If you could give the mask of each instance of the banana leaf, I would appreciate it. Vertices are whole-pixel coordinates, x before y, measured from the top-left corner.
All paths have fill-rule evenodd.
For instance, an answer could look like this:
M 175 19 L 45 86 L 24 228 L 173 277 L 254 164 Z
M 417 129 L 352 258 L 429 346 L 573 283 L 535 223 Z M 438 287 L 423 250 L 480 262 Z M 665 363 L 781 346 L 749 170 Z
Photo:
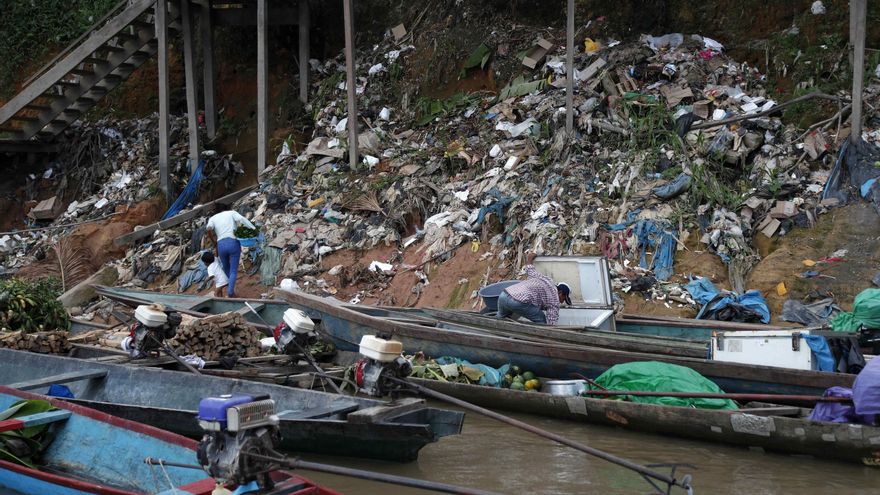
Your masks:
M 44 424 L 6 432 L 0 433 L 0 459 L 29 467 L 34 469 L 34 461 L 51 442 L 54 437 L 49 431 L 50 424 Z M 15 403 L 4 411 L 0 411 L 0 421 L 20 417 L 28 416 L 57 409 L 46 400 L 23 400 Z

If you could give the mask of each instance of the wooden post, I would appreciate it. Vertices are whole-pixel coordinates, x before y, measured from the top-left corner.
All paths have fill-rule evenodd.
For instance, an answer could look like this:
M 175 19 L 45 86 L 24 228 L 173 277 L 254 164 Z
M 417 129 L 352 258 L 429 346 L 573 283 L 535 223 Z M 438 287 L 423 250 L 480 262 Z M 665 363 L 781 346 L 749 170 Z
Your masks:
M 861 138 L 862 124 L 862 103 L 864 76 L 866 21 L 866 0 L 850 0 L 850 25 L 851 43 L 853 47 L 853 69 L 852 110 L 852 129 L 850 138 L 852 144 L 858 143 Z
M 267 164 L 268 156 L 267 150 L 268 142 L 268 81 L 267 38 L 268 12 L 267 0 L 257 0 L 257 39 L 258 43 L 257 66 L 257 135 L 257 148 L 258 152 L 257 159 L 257 170 L 258 174 L 262 173 Z
M 299 79 L 299 98 L 302 103 L 307 103 L 308 99 L 309 79 L 310 38 L 310 19 L 309 0 L 299 0 Z
M 354 22 L 353 18 L 354 12 L 353 0 L 343 0 L 344 8 L 345 57 L 346 58 L 348 125 L 349 143 L 349 158 L 351 170 L 357 170 L 358 166 L 358 116 L 356 98 L 356 89 L 357 83 L 355 71 L 354 34 Z
M 167 17 L 167 4 L 164 0 L 156 1 L 155 12 L 155 22 L 158 47 L 158 73 L 159 95 L 159 117 L 158 121 L 159 157 L 158 161 L 160 182 L 160 188 L 164 194 L 169 207 L 173 200 L 173 194 L 169 171 L 169 89 L 168 66 L 168 40 Z
M 181 19 L 184 43 L 184 53 L 186 93 L 188 116 L 189 152 L 191 171 L 195 171 L 199 161 L 200 153 L 198 130 L 197 85 L 195 71 L 193 27 L 190 0 L 181 0 Z
M 574 0 L 568 0 L 567 5 L 567 38 L 566 75 L 567 79 L 566 84 L 566 132 L 570 138 L 573 136 L 573 102 L 574 80 L 574 72 L 573 68 L 574 50 Z
M 213 39 L 211 12 L 210 2 L 201 5 L 201 22 L 200 24 L 202 37 L 203 57 L 204 98 L 206 131 L 209 139 L 213 139 L 216 135 L 217 123 L 217 118 L 215 102 L 216 97 L 215 84 L 216 73 L 214 66 Z

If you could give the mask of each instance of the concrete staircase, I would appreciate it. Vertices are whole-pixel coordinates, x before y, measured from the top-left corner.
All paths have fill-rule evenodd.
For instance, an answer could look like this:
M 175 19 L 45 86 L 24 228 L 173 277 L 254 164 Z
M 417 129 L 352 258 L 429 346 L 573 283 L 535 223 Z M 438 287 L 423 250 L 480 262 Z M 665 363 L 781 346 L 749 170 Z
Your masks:
M 0 108 L 0 140 L 9 142 L 30 140 L 49 142 L 125 80 L 139 67 L 156 54 L 158 46 L 153 11 L 156 0 L 123 0 L 88 32 L 73 43 L 28 80 L 23 90 Z M 180 13 L 174 2 L 169 3 L 169 29 L 180 29 Z

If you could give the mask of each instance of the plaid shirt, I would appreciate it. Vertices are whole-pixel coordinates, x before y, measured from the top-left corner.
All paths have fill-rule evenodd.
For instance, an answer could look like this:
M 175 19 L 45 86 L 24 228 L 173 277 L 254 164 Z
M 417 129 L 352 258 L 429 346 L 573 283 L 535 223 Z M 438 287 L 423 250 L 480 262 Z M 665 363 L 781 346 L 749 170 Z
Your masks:
M 524 269 L 528 279 L 506 288 L 504 291 L 515 300 L 519 302 L 536 306 L 545 312 L 547 324 L 554 325 L 558 322 L 560 305 L 557 287 L 553 280 L 537 271 L 533 265 L 527 265 Z

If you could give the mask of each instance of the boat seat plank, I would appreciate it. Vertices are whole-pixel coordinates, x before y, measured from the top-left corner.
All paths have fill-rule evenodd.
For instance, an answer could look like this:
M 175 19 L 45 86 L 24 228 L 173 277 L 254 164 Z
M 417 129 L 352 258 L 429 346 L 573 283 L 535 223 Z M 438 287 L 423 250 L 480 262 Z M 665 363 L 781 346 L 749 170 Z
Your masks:
M 425 400 L 414 398 L 403 398 L 385 405 L 367 408 L 356 411 L 348 415 L 347 418 L 350 423 L 378 423 L 394 417 L 402 415 L 425 407 Z
M 51 423 L 68 419 L 73 414 L 69 411 L 63 410 L 54 410 L 0 421 L 0 433 L 10 431 Z
M 252 314 L 251 310 L 247 306 L 243 306 L 243 307 L 235 311 L 235 313 L 245 316 Z M 262 303 L 255 303 L 251 302 L 250 304 L 258 313 L 264 309 L 266 305 Z
M 61 384 L 91 379 L 104 378 L 107 374 L 107 370 L 84 370 L 80 371 L 59 374 L 45 377 L 33 380 L 9 384 L 8 387 L 23 390 L 31 390 L 40 388 L 55 384 Z
M 314 408 L 297 411 L 288 410 L 277 413 L 280 420 L 306 419 L 321 419 L 340 414 L 348 414 L 357 410 L 360 406 L 357 402 L 345 402 L 335 403 L 324 407 Z

